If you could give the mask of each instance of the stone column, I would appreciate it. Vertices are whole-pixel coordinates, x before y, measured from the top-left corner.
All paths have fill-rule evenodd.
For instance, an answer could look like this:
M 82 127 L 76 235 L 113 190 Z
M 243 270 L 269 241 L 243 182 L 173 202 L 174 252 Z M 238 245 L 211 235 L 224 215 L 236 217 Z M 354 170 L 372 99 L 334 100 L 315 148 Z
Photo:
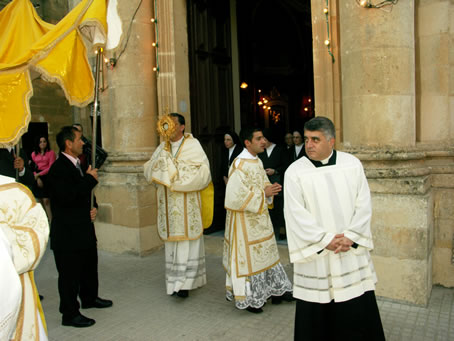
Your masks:
M 188 40 L 186 0 L 157 0 L 157 15 L 159 32 L 157 41 L 158 43 L 158 65 L 159 69 L 158 76 L 158 111 L 160 115 L 172 112 L 177 112 L 185 116 L 186 124 L 186 132 L 190 132 L 191 128 L 190 106 L 189 81 Z
M 324 10 L 327 2 L 318 0 L 311 0 L 312 33 L 313 39 L 313 57 L 314 81 L 315 115 L 328 117 L 333 120 L 336 127 L 336 135 L 340 142 L 342 139 L 342 116 L 340 78 L 339 36 L 338 8 L 335 1 L 328 1 L 328 27 L 326 21 L 326 16 Z M 329 54 L 325 41 L 328 37 L 329 30 L 330 46 L 334 59 Z
M 422 142 L 453 143 L 454 127 L 453 106 L 450 110 L 450 100 L 454 104 L 450 91 L 450 83 L 454 82 L 451 63 L 454 63 L 453 28 L 454 30 L 452 1 L 447 0 L 441 1 L 429 0 L 431 1 L 420 1 L 416 9 L 417 25 L 416 29 L 417 47 L 417 69 L 419 73 L 416 90 L 418 95 L 417 108 L 417 114 L 419 118 L 417 133 L 417 139 Z M 454 89 L 451 83 L 451 93 Z
M 387 10 L 361 8 L 355 1 L 339 1 L 343 124 L 343 147 L 360 157 L 365 168 L 371 190 L 373 206 L 372 231 L 375 245 L 373 257 L 379 280 L 377 287 L 378 295 L 425 305 L 430 297 L 432 285 L 433 205 L 430 170 L 425 163 L 426 153 L 416 148 L 415 39 L 415 10 L 413 1 L 401 1 Z
M 357 5 L 356 1 L 339 1 L 341 55 L 342 81 L 342 99 L 344 131 L 344 145 L 358 146 L 363 145 L 378 145 L 411 146 L 415 145 L 416 137 L 415 124 L 415 27 L 414 22 L 415 10 L 413 1 L 401 1 L 389 11 L 363 8 Z
M 117 58 L 117 65 L 112 69 L 108 69 L 105 74 L 107 88 L 100 94 L 102 118 L 103 146 L 109 152 L 108 162 L 101 168 L 100 181 L 96 191 L 99 206 L 99 211 L 96 227 L 99 248 L 117 252 L 129 252 L 137 254 L 144 254 L 161 245 L 156 228 L 156 196 L 153 186 L 147 184 L 143 174 L 143 164 L 150 157 L 158 142 L 156 129 L 157 111 L 157 98 L 156 73 L 152 70 L 155 63 L 155 52 L 152 43 L 155 39 L 151 19 L 154 15 L 151 1 L 121 0 L 118 3 L 118 10 L 123 26 L 123 38 L 117 50 L 107 53 L 107 57 Z

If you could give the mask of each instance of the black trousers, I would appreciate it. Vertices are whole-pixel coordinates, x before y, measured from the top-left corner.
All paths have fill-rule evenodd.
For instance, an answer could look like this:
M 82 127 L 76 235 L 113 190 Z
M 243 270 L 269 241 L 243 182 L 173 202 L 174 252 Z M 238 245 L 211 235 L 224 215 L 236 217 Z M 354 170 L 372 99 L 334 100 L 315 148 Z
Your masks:
M 374 291 L 369 291 L 356 298 L 344 302 L 334 303 L 334 301 L 326 304 L 315 303 L 304 301 L 297 299 L 296 305 L 295 328 L 294 341 L 306 340 L 317 341 L 335 340 L 350 341 L 383 341 L 385 338 Z
M 54 256 L 58 274 L 58 287 L 60 298 L 60 304 L 59 311 L 63 314 L 63 318 L 71 318 L 79 314 L 79 310 L 80 306 L 76 296 L 79 296 L 82 303 L 92 303 L 98 296 L 98 257 L 96 248 L 86 249 L 88 250 L 66 251 L 54 250 Z
M 283 200 L 283 196 L 275 196 L 273 200 L 273 209 L 269 209 L 269 214 L 272 222 L 274 231 L 276 238 L 278 238 L 280 234 L 280 228 L 285 226 L 285 223 L 283 209 L 284 204 Z

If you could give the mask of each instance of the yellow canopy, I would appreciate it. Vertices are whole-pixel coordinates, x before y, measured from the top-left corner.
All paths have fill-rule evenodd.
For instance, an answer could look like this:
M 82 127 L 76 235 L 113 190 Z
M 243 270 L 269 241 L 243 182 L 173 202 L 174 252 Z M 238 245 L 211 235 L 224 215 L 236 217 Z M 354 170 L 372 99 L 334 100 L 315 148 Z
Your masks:
M 94 93 L 94 80 L 87 57 L 87 45 L 104 46 L 106 41 L 107 25 L 106 21 L 107 7 L 107 0 L 83 0 L 56 25 L 46 23 L 40 18 L 29 0 L 13 0 L 0 13 L 0 146 L 14 145 L 27 130 L 30 119 L 29 99 L 33 94 L 30 75 L 31 70 L 37 71 L 43 79 L 60 84 L 70 105 L 84 106 L 93 101 Z

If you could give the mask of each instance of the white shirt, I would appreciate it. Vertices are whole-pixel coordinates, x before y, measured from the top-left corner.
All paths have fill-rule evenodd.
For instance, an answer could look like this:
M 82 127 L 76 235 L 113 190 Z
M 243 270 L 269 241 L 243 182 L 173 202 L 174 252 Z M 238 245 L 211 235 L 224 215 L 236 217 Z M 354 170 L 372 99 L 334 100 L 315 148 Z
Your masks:
M 230 160 L 231 157 L 236 146 L 236 144 L 233 145 L 233 146 L 229 148 L 229 155 L 228 159 Z
M 295 153 L 296 155 L 294 156 L 298 156 L 301 150 L 304 146 L 304 143 L 300 145 L 298 146 L 299 145 L 295 145 Z
M 267 155 L 269 158 L 271 154 L 276 145 L 277 144 L 272 143 L 268 148 L 266 148 Z

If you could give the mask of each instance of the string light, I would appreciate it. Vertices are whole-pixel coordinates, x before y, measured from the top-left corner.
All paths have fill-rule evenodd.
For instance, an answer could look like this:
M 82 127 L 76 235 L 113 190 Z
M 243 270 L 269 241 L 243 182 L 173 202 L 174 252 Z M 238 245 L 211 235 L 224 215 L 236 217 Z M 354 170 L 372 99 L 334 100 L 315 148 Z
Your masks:
M 385 0 L 380 2 L 376 4 L 372 4 L 371 0 L 356 0 L 357 4 L 362 7 L 365 8 L 376 8 L 380 9 L 386 6 L 391 6 L 396 5 L 398 2 L 398 0 Z M 392 6 L 391 8 L 392 11 Z
M 154 72 L 159 72 L 159 56 L 158 51 L 159 43 L 158 45 L 159 34 L 158 25 L 158 21 L 156 17 L 155 17 L 150 19 L 151 23 L 154 24 L 155 37 L 155 41 L 152 44 L 152 45 L 155 49 L 156 66 L 152 68 Z M 157 0 L 154 0 L 154 15 L 156 16 L 157 14 Z
M 332 59 L 332 63 L 336 62 L 333 54 L 331 51 L 330 36 L 329 16 L 329 0 L 326 0 L 326 6 L 324 7 L 324 11 L 327 28 L 327 38 L 324 42 L 325 45 L 327 46 L 328 52 Z

